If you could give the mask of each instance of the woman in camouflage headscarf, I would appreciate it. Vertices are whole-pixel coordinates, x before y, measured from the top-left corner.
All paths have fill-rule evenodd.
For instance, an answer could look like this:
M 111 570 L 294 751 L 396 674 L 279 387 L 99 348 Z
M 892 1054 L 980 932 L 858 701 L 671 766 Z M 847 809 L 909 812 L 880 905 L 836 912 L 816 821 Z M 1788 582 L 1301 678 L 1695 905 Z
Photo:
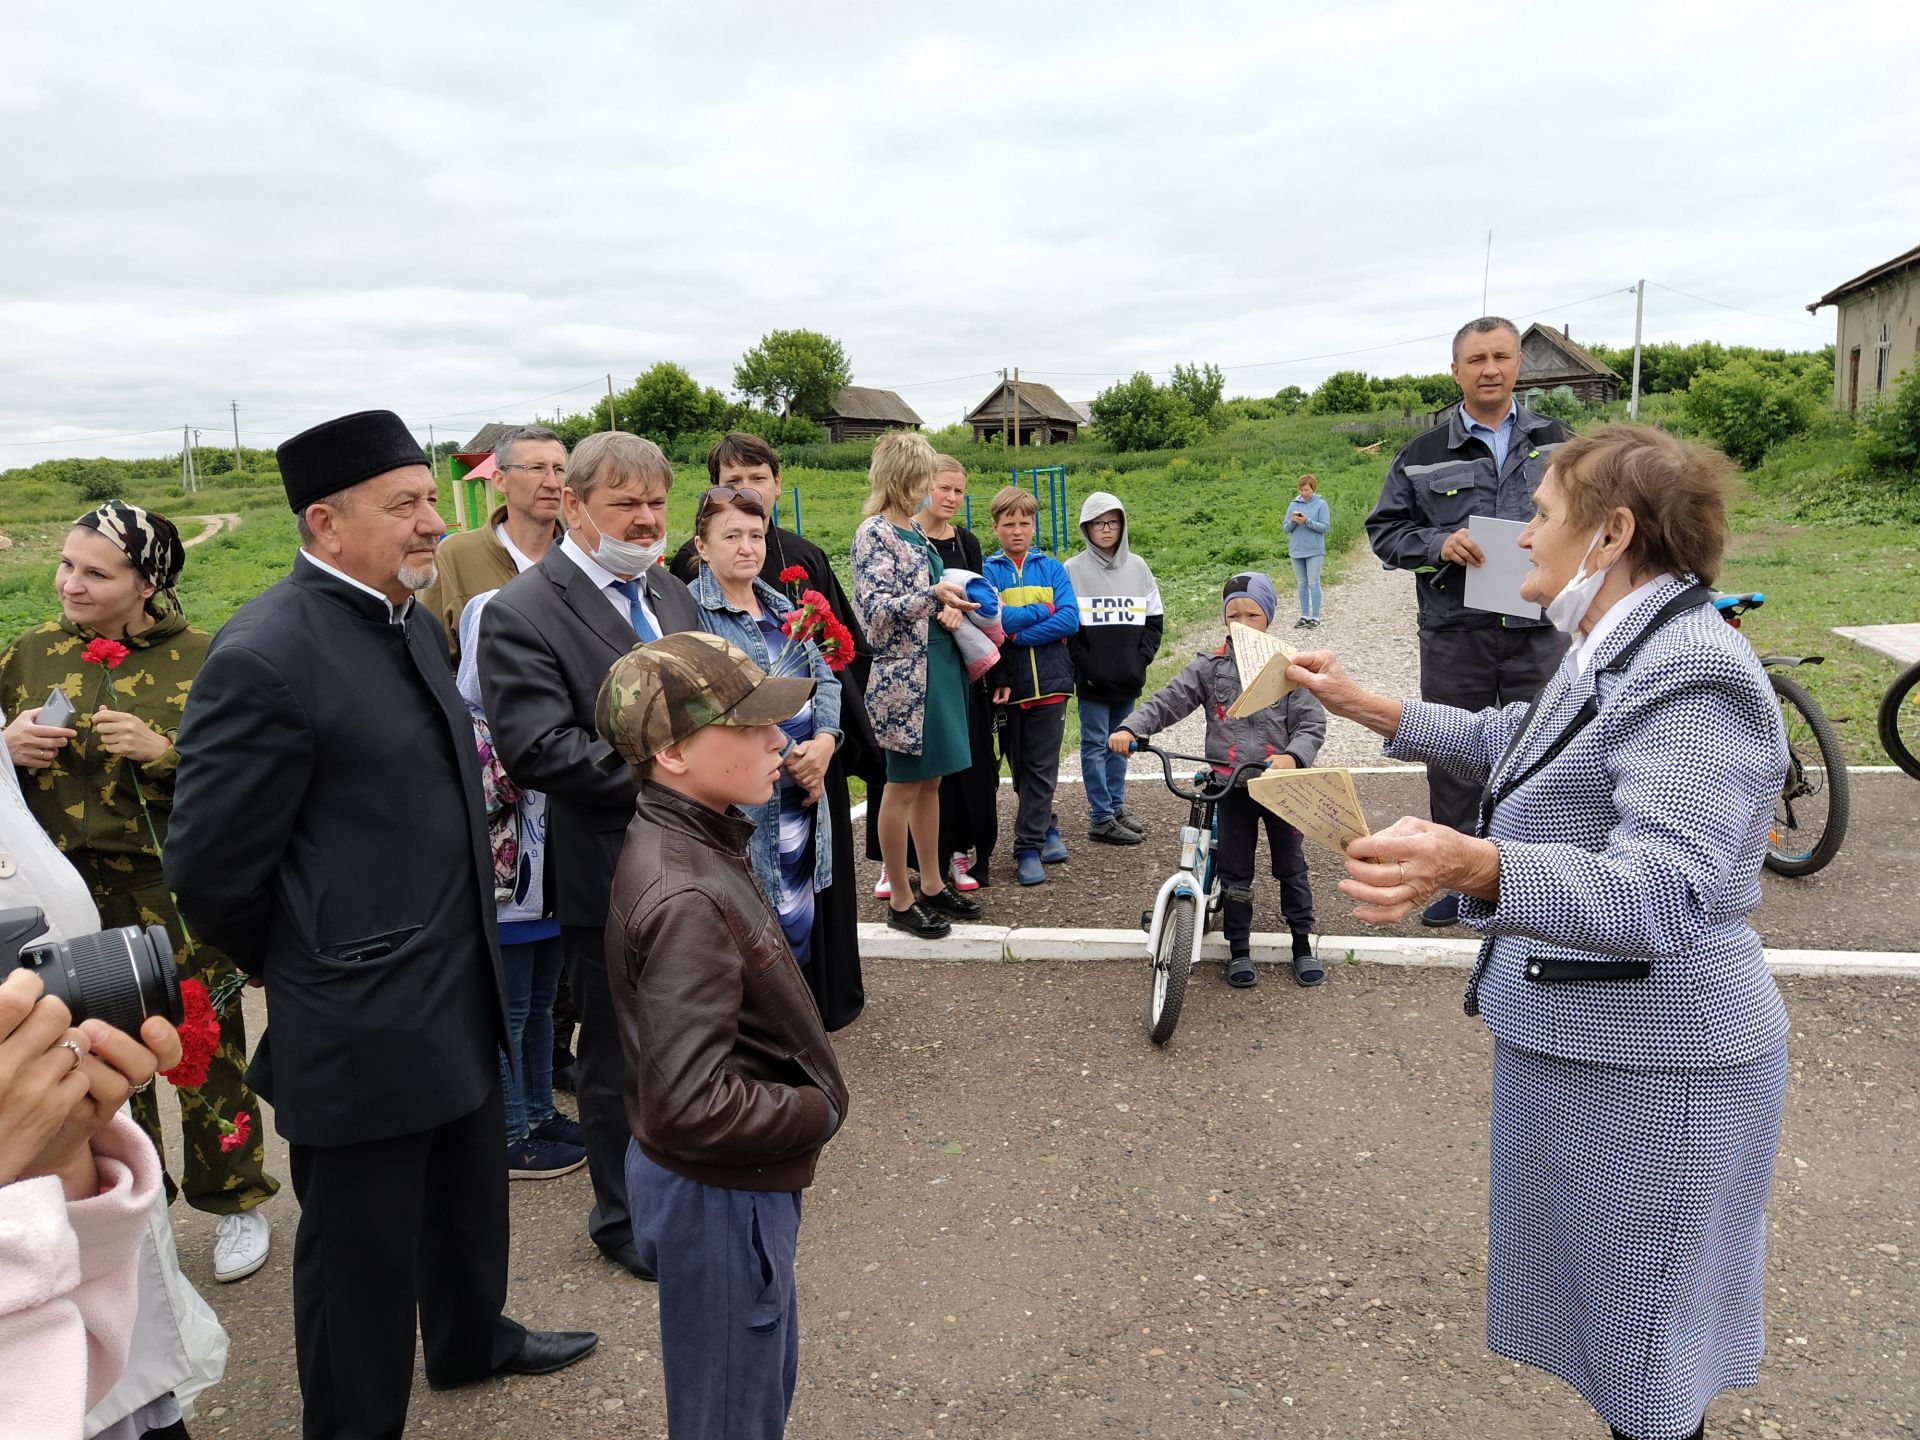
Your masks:
M 179 532 L 165 517 L 124 502 L 111 500 L 77 519 L 63 544 L 54 584 L 62 617 L 20 635 L 0 657 L 0 704 L 13 718 L 3 733 L 30 809 L 89 884 L 104 927 L 162 924 L 170 935 L 182 973 L 211 984 L 233 971 L 226 957 L 187 936 L 162 874 L 161 847 L 165 844 L 177 759 L 173 741 L 190 687 L 206 656 L 210 635 L 187 625 L 174 589 L 185 559 Z M 238 1004 L 222 1018 L 221 1046 L 203 1087 L 180 1095 L 185 1153 L 182 1187 L 191 1206 L 224 1217 L 216 1249 L 216 1279 L 237 1279 L 267 1253 L 265 1217 L 249 1214 L 279 1188 L 266 1171 L 258 1106 L 244 1083 L 245 1036 Z M 251 1116 L 251 1142 L 223 1152 L 216 1115 L 232 1119 L 241 1111 Z M 135 1097 L 135 1111 L 164 1158 L 158 1110 L 152 1091 Z M 73 708 L 66 724 L 40 725 L 41 710 L 57 690 Z M 109 666 L 82 658 L 91 641 L 115 641 L 126 653 Z

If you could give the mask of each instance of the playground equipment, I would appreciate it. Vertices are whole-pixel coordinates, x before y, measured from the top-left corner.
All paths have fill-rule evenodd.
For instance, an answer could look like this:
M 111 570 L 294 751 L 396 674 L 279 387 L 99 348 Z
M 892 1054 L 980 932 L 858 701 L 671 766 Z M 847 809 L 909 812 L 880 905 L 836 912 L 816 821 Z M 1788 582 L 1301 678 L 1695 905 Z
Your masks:
M 1037 505 L 1041 506 L 1046 517 L 1044 531 L 1036 524 L 1036 543 L 1044 537 L 1049 541 L 1048 552 L 1057 557 L 1063 554 L 1064 545 L 1070 541 L 1076 525 L 1067 513 L 1068 499 L 1065 467 L 1061 465 L 1031 468 L 1023 472 L 1017 467 L 1010 469 L 1011 483 L 1017 488 L 1021 487 L 1024 472 Z M 1043 505 L 1039 487 L 1044 476 L 1047 486 L 1047 495 Z M 970 497 L 968 507 L 968 528 L 971 528 Z

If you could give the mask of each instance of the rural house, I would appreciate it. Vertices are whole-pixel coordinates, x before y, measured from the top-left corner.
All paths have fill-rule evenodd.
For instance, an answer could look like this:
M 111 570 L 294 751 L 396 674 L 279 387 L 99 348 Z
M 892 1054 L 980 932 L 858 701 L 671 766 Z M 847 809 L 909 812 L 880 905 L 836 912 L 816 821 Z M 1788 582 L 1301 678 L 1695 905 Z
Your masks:
M 1920 246 L 1847 281 L 1806 307 L 1811 314 L 1828 305 L 1837 311 L 1834 406 L 1850 411 L 1879 402 L 1901 373 L 1913 365 L 1920 352 Z
M 1004 381 L 965 416 L 976 443 L 986 443 L 992 436 L 1003 436 L 1012 445 L 1013 428 L 1017 421 L 1021 446 L 1063 443 L 1076 439 L 1083 420 L 1081 414 L 1050 387 L 1030 381 Z
M 1568 330 L 1532 323 L 1521 337 L 1521 364 L 1516 390 L 1523 396 L 1530 390 L 1550 391 L 1561 386 L 1567 386 L 1581 403 L 1592 406 L 1617 399 L 1623 382 L 1619 375 L 1571 339 Z
M 870 387 L 846 386 L 838 392 L 830 408 L 813 414 L 809 417 L 826 428 L 828 441 L 833 442 L 874 438 L 889 430 L 904 429 L 919 430 L 923 420 L 894 392 Z

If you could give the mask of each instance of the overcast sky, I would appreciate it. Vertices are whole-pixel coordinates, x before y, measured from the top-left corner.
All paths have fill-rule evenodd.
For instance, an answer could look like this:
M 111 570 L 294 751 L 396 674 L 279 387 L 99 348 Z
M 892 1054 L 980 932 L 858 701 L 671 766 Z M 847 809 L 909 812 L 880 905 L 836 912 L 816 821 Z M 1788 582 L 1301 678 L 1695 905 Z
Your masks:
M 1910 0 L 1847 5 L 1205 5 L 598 4 L 33 6 L 0 0 L 0 468 L 65 454 L 165 454 L 190 422 L 218 444 L 237 400 L 245 443 L 260 446 L 351 408 L 394 407 L 421 432 L 463 438 L 482 422 L 577 408 L 663 358 L 728 391 L 739 354 L 770 328 L 820 328 L 844 342 L 859 383 L 899 389 L 931 426 L 956 421 L 1007 364 L 1079 401 L 1125 374 L 1199 360 L 1226 365 L 1229 394 L 1267 394 L 1351 366 L 1384 374 L 1445 368 L 1445 333 L 1480 311 L 1487 230 L 1493 230 L 1489 309 L 1571 325 L 1575 340 L 1631 341 L 1634 280 L 1648 278 L 1647 337 L 1813 347 L 1833 339 L 1833 312 L 1803 309 L 1830 287 L 1920 242 L 1920 24 Z

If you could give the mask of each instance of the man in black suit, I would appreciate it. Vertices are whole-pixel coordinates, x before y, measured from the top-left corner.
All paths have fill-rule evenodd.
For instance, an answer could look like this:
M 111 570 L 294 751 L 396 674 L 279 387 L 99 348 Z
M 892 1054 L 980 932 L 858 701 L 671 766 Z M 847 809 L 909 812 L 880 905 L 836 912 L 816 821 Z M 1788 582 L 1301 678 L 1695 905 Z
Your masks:
M 637 792 L 630 773 L 594 728 L 594 706 L 607 672 L 631 647 L 667 633 L 700 629 L 695 605 L 685 586 L 661 565 L 673 468 L 655 444 L 635 435 L 613 430 L 580 440 L 570 459 L 562 507 L 568 534 L 539 563 L 504 586 L 481 614 L 478 642 L 478 672 L 497 754 L 515 784 L 548 795 L 550 886 L 567 956 L 568 978 L 579 1021 L 575 1087 L 595 1198 L 588 1233 L 604 1254 L 643 1279 L 654 1279 L 635 1249 L 626 1197 L 625 1162 L 630 1130 L 625 1110 L 624 1062 L 613 1021 L 604 942 L 612 879 Z
M 165 876 L 195 927 L 265 986 L 269 1020 L 248 1076 L 286 1138 L 300 1207 L 293 1273 L 296 1347 L 307 1437 L 399 1437 L 405 1424 L 418 1316 L 429 1383 L 442 1388 L 500 1373 L 546 1373 L 583 1357 L 597 1342 L 591 1333 L 531 1333 L 506 1317 L 508 1224 L 497 1050 L 507 1035 L 488 846 L 471 723 L 452 683 L 440 624 L 411 598 L 434 579 L 434 542 L 443 531 L 432 474 L 406 426 L 391 412 L 371 410 L 329 422 L 286 441 L 277 456 L 303 544 L 290 574 L 237 612 L 214 640 L 184 712 Z

